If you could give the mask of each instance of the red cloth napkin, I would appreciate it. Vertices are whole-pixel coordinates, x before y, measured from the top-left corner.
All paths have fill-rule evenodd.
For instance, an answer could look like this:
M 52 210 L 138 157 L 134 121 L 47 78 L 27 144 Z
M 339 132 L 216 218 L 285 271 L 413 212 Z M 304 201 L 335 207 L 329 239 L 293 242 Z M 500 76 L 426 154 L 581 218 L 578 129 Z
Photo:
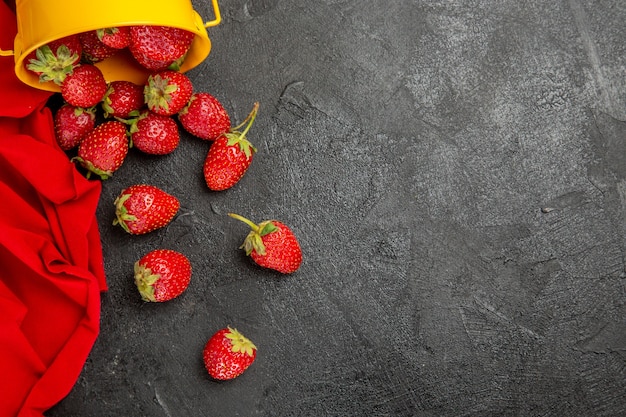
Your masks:
M 100 312 L 100 292 L 106 290 L 100 236 L 95 214 L 101 189 L 101 182 L 87 180 L 76 169 L 55 142 L 51 111 L 44 105 L 51 94 L 22 84 L 15 75 L 13 57 L 0 57 L 0 416 L 40 416 L 69 393 L 76 381 L 99 332 Z M 15 15 L 5 2 L 0 2 L 0 49 L 12 49 L 16 28 Z

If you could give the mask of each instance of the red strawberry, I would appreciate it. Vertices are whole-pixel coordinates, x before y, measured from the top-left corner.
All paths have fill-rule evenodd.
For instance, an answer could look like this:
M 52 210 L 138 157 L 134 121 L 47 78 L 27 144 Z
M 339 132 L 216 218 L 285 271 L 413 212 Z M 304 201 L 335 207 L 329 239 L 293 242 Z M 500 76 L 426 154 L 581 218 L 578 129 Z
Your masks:
M 111 117 L 128 118 L 131 112 L 139 110 L 144 105 L 143 86 L 135 84 L 129 81 L 120 80 L 110 82 L 102 101 L 102 106 L 105 118 Z
M 193 93 L 193 86 L 191 80 L 185 75 L 177 71 L 170 70 L 166 70 L 155 73 L 149 76 L 144 87 L 144 99 L 149 109 L 155 113 L 167 116 L 173 115 L 177 113 L 187 104 Z
M 112 48 L 117 49 L 121 49 L 125 48 L 129 46 L 131 41 L 130 32 L 130 27 L 120 26 L 122 27 L 115 27 L 99 29 L 96 31 L 98 37 L 102 43 Z
M 82 107 L 92 107 L 99 103 L 103 98 L 107 89 L 107 85 L 104 76 L 99 68 L 90 64 L 83 64 L 75 68 L 71 74 L 67 75 L 61 85 L 61 95 L 65 101 L 75 106 Z
M 168 69 L 174 62 L 160 61 L 153 60 L 136 52 L 133 52 L 133 56 L 138 63 L 143 67 L 151 71 L 160 71 Z
M 209 188 L 214 191 L 219 191 L 228 189 L 235 185 L 243 176 L 251 164 L 256 148 L 246 139 L 246 135 L 254 121 L 258 108 L 258 103 L 255 103 L 253 110 L 242 124 L 219 136 L 212 144 L 205 160 L 203 170 L 206 183 Z M 248 124 L 243 132 L 239 132 L 238 129 L 249 120 Z
M 58 109 L 54 116 L 55 136 L 60 147 L 65 151 L 69 150 L 77 146 L 86 134 L 95 128 L 95 113 L 93 109 L 86 109 L 70 105 L 66 103 Z
M 231 126 L 230 118 L 223 106 L 215 97 L 208 93 L 200 92 L 192 95 L 188 103 L 178 114 L 178 118 L 185 130 L 191 134 L 202 139 L 212 141 L 229 130 Z
M 119 121 L 108 121 L 99 125 L 85 136 L 81 142 L 78 148 L 77 156 L 71 159 L 77 162 L 87 170 L 87 179 L 93 173 L 97 175 L 103 180 L 108 179 L 116 170 L 120 168 L 128 152 L 129 146 L 125 124 Z
M 71 35 L 66 37 L 52 41 L 30 53 L 24 61 L 27 69 L 37 74 L 41 82 L 45 82 L 52 81 L 60 85 L 67 74 L 71 72 L 74 67 L 79 64 L 82 53 L 82 47 L 78 35 Z
M 239 215 L 233 213 L 229 213 L 230 216 L 243 222 L 249 225 L 252 230 L 248 235 L 240 248 L 245 250 L 246 254 L 250 256 L 259 266 L 275 270 L 285 274 L 293 273 L 299 268 L 302 261 L 302 254 L 301 249 L 297 240 L 290 228 L 281 222 L 276 220 L 263 221 L 258 226 L 251 221 Z
M 156 249 L 143 256 L 134 266 L 135 282 L 143 300 L 149 302 L 162 302 L 170 300 L 179 296 L 186 290 L 190 282 L 192 271 L 191 265 L 187 257 L 181 253 L 168 249 Z
M 169 194 L 155 186 L 143 184 L 137 184 L 122 190 L 114 202 L 116 209 L 116 218 L 112 225 L 119 225 L 127 232 L 133 235 L 138 235 L 145 234 L 163 227 L 170 223 L 180 208 L 180 201 L 174 196 Z
M 96 31 L 92 30 L 78 34 L 82 47 L 83 57 L 89 62 L 94 63 L 99 62 L 116 54 L 119 51 L 105 44 L 99 39 Z
M 208 372 L 211 377 L 218 380 L 230 380 L 242 374 L 254 361 L 256 357 L 257 348 L 253 343 L 234 328 L 228 327 L 216 332 L 207 342 L 203 350 L 203 361 Z
M 180 139 L 178 127 L 173 117 L 156 114 L 149 111 L 144 111 L 137 119 L 132 122 L 130 130 L 131 136 L 132 146 L 145 153 L 155 155 L 165 155 L 174 151 L 178 146 Z
M 153 68 L 160 63 L 166 67 L 184 57 L 188 51 L 194 38 L 194 34 L 188 31 L 182 29 L 164 26 L 148 26 L 141 25 L 130 27 L 130 34 L 131 40 L 129 48 L 132 54 L 142 65 L 146 63 L 151 65 L 146 68 L 154 70 L 164 68 Z

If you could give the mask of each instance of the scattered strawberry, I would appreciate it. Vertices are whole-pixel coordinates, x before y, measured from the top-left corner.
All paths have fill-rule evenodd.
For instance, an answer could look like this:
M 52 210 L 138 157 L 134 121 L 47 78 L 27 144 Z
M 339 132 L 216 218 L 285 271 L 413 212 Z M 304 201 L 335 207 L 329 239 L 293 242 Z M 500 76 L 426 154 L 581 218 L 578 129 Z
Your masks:
M 119 225 L 128 233 L 134 235 L 139 235 L 148 233 L 163 227 L 170 223 L 180 208 L 180 201 L 174 196 L 153 185 L 141 184 L 137 184 L 128 187 L 120 192 L 114 203 L 116 210 L 116 218 L 113 222 L 113 225 Z
M 229 130 L 231 126 L 230 118 L 223 106 L 215 97 L 208 93 L 204 92 L 200 92 L 192 95 L 188 103 L 178 114 L 178 118 L 185 130 L 191 134 L 202 139 L 212 141 Z
M 208 187 L 214 191 L 219 191 L 228 189 L 235 185 L 243 176 L 251 164 L 256 148 L 246 139 L 246 135 L 255 120 L 258 108 L 258 103 L 255 103 L 252 111 L 243 123 L 218 137 L 212 144 L 205 159 L 203 170 L 205 181 Z M 238 129 L 249 120 L 248 124 L 243 132 L 239 132 Z
M 285 274 L 289 274 L 294 272 L 299 268 L 302 261 L 302 254 L 301 249 L 297 240 L 290 228 L 281 222 L 276 220 L 270 220 L 262 222 L 258 225 L 247 219 L 239 215 L 229 212 L 229 216 L 239 220 L 249 225 L 252 230 L 248 235 L 240 248 L 245 250 L 246 254 L 250 256 L 259 266 L 275 270 Z
M 230 380 L 242 374 L 254 361 L 256 357 L 257 348 L 253 343 L 234 328 L 228 327 L 216 332 L 207 342 L 203 350 L 203 360 L 206 368 L 210 376 L 217 380 Z
M 193 93 L 193 86 L 191 80 L 184 74 L 177 71 L 169 70 L 165 70 L 156 73 L 149 76 L 144 87 L 144 99 L 149 109 L 155 113 L 167 116 L 171 116 L 177 113 L 187 104 Z
M 130 135 L 131 133 L 131 146 L 145 153 L 155 155 L 165 155 L 171 153 L 177 148 L 180 141 L 180 136 L 178 126 L 172 117 L 160 115 L 149 111 L 144 111 L 141 115 L 131 122 Z
M 131 53 L 141 65 L 149 64 L 148 69 L 155 70 L 159 70 L 167 67 L 176 61 L 182 59 L 188 51 L 194 38 L 194 34 L 188 31 L 178 28 L 163 26 L 150 26 L 140 25 L 130 27 L 130 35 L 131 41 L 129 47 Z
M 38 75 L 40 82 L 46 82 L 51 81 L 60 85 L 67 74 L 72 72 L 73 68 L 78 65 L 82 54 L 82 47 L 78 35 L 71 35 L 50 42 L 38 48 L 34 51 L 30 53 L 24 61 L 27 69 Z
M 58 109 L 54 116 L 54 124 L 56 140 L 61 148 L 65 151 L 76 148 L 85 135 L 95 128 L 95 113 L 93 108 L 86 109 L 70 105 L 66 103 Z
M 134 268 L 135 282 L 138 289 L 143 300 L 147 302 L 162 302 L 170 300 L 179 296 L 186 290 L 190 282 L 192 271 L 191 265 L 187 257 L 181 253 L 168 249 L 157 249 L 148 253 L 135 263 Z
M 129 117 L 130 113 L 138 110 L 144 105 L 143 86 L 135 84 L 129 81 L 117 80 L 109 83 L 102 101 L 102 107 L 104 111 L 104 117 L 108 118 L 111 117 L 125 118 Z
M 96 31 L 92 30 L 78 34 L 82 47 L 82 53 L 83 57 L 87 62 L 94 63 L 102 61 L 118 53 L 118 50 L 111 47 L 105 44 L 100 40 Z
M 123 26 L 115 27 L 99 29 L 96 31 L 99 39 L 102 43 L 114 49 L 121 49 L 125 48 L 129 46 L 131 41 L 130 28 Z
M 97 175 L 103 180 L 108 179 L 116 170 L 120 168 L 128 152 L 129 146 L 125 124 L 119 121 L 107 121 L 99 125 L 85 136 L 79 145 L 77 156 L 71 159 L 77 162 L 87 170 L 87 179 L 93 173 Z
M 84 64 L 76 67 L 71 74 L 67 75 L 61 84 L 61 95 L 66 102 L 79 107 L 92 107 L 99 103 L 103 98 L 107 89 L 107 84 L 103 75 L 100 69 L 94 65 L 90 64 Z

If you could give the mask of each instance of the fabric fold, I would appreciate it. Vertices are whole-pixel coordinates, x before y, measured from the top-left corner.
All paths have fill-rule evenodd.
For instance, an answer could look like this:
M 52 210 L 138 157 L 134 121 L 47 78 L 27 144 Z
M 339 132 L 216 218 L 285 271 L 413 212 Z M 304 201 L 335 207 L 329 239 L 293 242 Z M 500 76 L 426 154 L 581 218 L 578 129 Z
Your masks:
M 100 327 L 100 294 L 107 289 L 96 211 L 101 191 L 101 182 L 88 180 L 80 173 L 57 144 L 54 135 L 52 113 L 45 105 L 51 94 L 25 85 L 15 77 L 12 57 L 0 57 L 0 87 L 3 92 L 0 102 L 0 226 L 0 373 L 0 416 L 39 416 L 63 399 L 75 384 L 98 335 Z M 0 49 L 11 49 L 16 27 L 15 16 L 5 0 L 0 3 Z

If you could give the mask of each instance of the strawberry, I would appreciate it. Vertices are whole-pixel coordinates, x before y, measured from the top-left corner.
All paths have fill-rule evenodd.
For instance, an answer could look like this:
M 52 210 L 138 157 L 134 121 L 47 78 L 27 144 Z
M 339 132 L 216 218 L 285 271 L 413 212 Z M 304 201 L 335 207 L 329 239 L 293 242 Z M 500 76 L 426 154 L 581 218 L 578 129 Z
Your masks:
M 108 179 L 116 170 L 120 168 L 128 152 L 129 146 L 125 124 L 119 121 L 107 121 L 100 124 L 85 136 L 79 145 L 77 156 L 71 159 L 77 162 L 87 170 L 87 179 L 93 173 L 97 175 L 103 180 Z
M 147 68 L 153 70 L 165 68 L 174 62 L 183 58 L 188 51 L 195 35 L 188 31 L 178 28 L 163 26 L 151 26 L 139 25 L 130 27 L 130 42 L 129 49 L 131 53 L 141 65 L 150 64 Z
M 257 348 L 253 343 L 234 328 L 228 327 L 220 330 L 213 334 L 206 344 L 203 350 L 203 360 L 206 368 L 210 376 L 217 380 L 230 380 L 242 374 L 254 361 L 256 357 Z
M 135 282 L 138 289 L 143 300 L 147 302 L 162 302 L 170 300 L 179 296 L 186 290 L 190 282 L 192 271 L 191 263 L 185 255 L 176 251 L 168 249 L 157 249 L 148 253 L 135 263 L 134 268 Z
M 93 108 L 87 109 L 70 105 L 66 103 L 57 110 L 54 116 L 55 137 L 60 147 L 65 151 L 72 149 L 78 145 L 85 135 L 95 128 L 95 113 Z
M 210 190 L 219 191 L 228 189 L 235 185 L 243 176 L 251 164 L 256 148 L 246 139 L 246 135 L 253 123 L 257 113 L 259 103 L 255 103 L 252 111 L 243 123 L 218 137 L 212 144 L 205 159 L 203 170 L 205 181 Z M 248 124 L 243 132 L 239 132 L 238 129 L 249 120 Z
M 116 210 L 116 218 L 113 222 L 113 225 L 119 225 L 128 233 L 134 235 L 139 235 L 148 233 L 163 227 L 170 223 L 180 208 L 180 201 L 174 196 L 153 185 L 141 184 L 137 184 L 128 187 L 120 192 L 114 203 Z
M 188 103 L 178 114 L 178 118 L 185 130 L 191 134 L 202 139 L 212 141 L 229 130 L 231 126 L 230 118 L 223 106 L 215 97 L 208 93 L 204 92 L 200 92 L 192 95 Z
M 76 67 L 71 74 L 67 75 L 61 84 L 61 95 L 65 101 L 75 106 L 82 107 L 92 107 L 99 103 L 103 98 L 107 89 L 107 84 L 101 70 L 97 67 L 91 64 L 84 64 Z
M 160 71 L 168 69 L 172 65 L 174 65 L 173 62 L 157 61 L 135 52 L 133 52 L 133 56 L 138 63 L 143 67 L 151 71 Z
M 109 83 L 102 101 L 102 107 L 104 111 L 104 116 L 108 118 L 110 117 L 127 118 L 131 112 L 136 111 L 144 106 L 143 86 L 135 84 L 129 81 L 117 80 Z
M 160 115 L 149 111 L 144 111 L 141 115 L 131 122 L 130 132 L 131 136 L 132 146 L 145 153 L 155 155 L 165 155 L 174 151 L 178 146 L 180 138 L 178 126 L 172 117 Z
M 187 104 L 193 93 L 193 86 L 191 80 L 185 75 L 177 71 L 169 70 L 165 70 L 156 73 L 149 76 L 144 87 L 144 100 L 150 110 L 158 114 L 169 116 L 176 114 Z
M 297 240 L 290 228 L 281 222 L 276 220 L 272 220 L 264 221 L 257 225 L 251 221 L 239 215 L 233 213 L 229 213 L 230 217 L 237 219 L 249 225 L 252 230 L 248 235 L 240 248 L 245 250 L 246 254 L 250 256 L 259 266 L 275 270 L 285 274 L 289 274 L 294 272 L 299 268 L 302 261 L 302 254 L 301 249 Z
M 82 54 L 87 62 L 94 63 L 99 62 L 116 54 L 119 51 L 105 44 L 100 40 L 96 31 L 92 30 L 78 34 L 82 47 Z
M 30 53 L 24 61 L 27 69 L 38 75 L 40 82 L 45 82 L 52 81 L 59 86 L 67 74 L 71 72 L 74 67 L 79 64 L 82 53 L 82 47 L 78 35 L 71 35 L 50 42 L 38 48 L 34 51 Z
M 100 29 L 96 30 L 97 35 L 100 41 L 104 44 L 114 49 L 122 49 L 128 47 L 131 41 L 130 32 L 130 27 L 121 26 L 119 27 L 113 27 Z

